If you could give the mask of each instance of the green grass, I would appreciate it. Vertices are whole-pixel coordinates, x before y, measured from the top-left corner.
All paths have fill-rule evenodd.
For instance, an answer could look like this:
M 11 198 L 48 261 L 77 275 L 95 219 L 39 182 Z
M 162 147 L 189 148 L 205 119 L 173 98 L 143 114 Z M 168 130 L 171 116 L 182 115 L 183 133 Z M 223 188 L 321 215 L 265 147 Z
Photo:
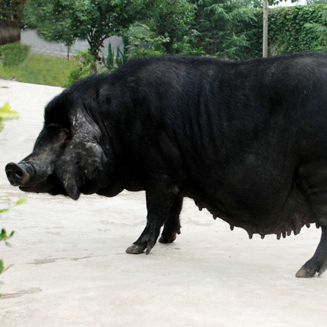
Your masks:
M 0 77 L 4 79 L 13 79 L 21 82 L 55 86 L 66 86 L 70 72 L 78 67 L 78 62 L 73 59 L 69 60 L 48 56 L 32 53 L 30 53 L 24 62 L 18 65 L 12 66 L 0 66 Z

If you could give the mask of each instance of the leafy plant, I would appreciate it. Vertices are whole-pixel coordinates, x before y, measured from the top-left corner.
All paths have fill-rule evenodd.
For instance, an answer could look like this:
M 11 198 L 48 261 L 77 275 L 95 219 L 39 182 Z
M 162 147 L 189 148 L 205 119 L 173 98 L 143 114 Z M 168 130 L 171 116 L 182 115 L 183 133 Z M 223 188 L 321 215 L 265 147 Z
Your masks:
M 195 19 L 195 13 L 196 5 L 187 0 L 156 0 L 154 3 L 154 7 L 150 18 L 147 22 L 147 24 L 156 35 L 166 39 L 162 44 L 165 50 L 163 51 L 170 54 L 177 53 L 184 48 L 180 46 L 185 41 L 184 37 L 190 37 L 194 38 L 196 35 L 194 34 L 195 26 L 194 27 Z
M 6 246 L 12 247 L 11 246 L 11 244 L 7 241 L 14 235 L 14 231 L 12 231 L 8 236 L 5 229 L 2 229 L 0 235 L 0 242 L 3 241 L 5 242 Z M 10 266 L 6 267 L 5 268 L 4 263 L 2 259 L 0 259 L 0 275 L 10 268 Z M 1 280 L 0 283 L 1 284 L 2 284 Z M 0 296 L 1 298 L 1 293 Z M 1 214 L 1 210 L 0 212 Z
M 15 111 L 11 109 L 8 102 L 7 101 L 1 109 L 0 107 L 0 118 L 4 120 L 13 119 L 17 119 L 19 118 L 19 114 Z
M 141 58 L 150 56 L 163 54 L 165 52 L 165 48 L 164 44 L 170 41 L 169 37 L 158 35 L 150 29 L 150 27 L 146 24 L 138 22 L 132 25 L 126 33 L 126 37 L 128 40 L 128 44 L 126 47 L 128 54 L 128 59 Z
M 70 72 L 67 84 L 64 86 L 70 86 L 80 79 L 81 79 L 90 75 L 90 67 L 93 61 L 93 57 L 90 52 L 89 50 L 81 50 L 74 58 L 77 62 L 78 60 L 78 67 Z
M 106 68 L 110 71 L 114 70 L 116 68 L 120 67 L 127 62 L 127 54 L 122 52 L 119 47 L 117 47 L 116 54 L 115 53 L 112 49 L 111 45 L 109 42 L 108 49 L 108 55 L 106 59 L 103 55 L 102 58 L 102 62 Z
M 29 0 L 1 0 L 0 3 L 0 20 L 13 20 L 20 21 L 21 17 L 22 5 L 28 1 Z
M 199 42 L 207 54 L 221 57 L 225 57 L 233 59 L 244 59 L 244 49 L 249 46 L 248 42 L 247 31 L 245 25 L 252 19 L 253 11 L 250 7 L 250 1 L 246 0 L 225 1 L 219 0 L 199 0 L 197 14 L 196 16 L 197 28 L 200 34 L 199 37 Z M 261 31 L 260 36 L 263 35 Z
M 194 45 L 194 37 L 192 36 L 184 36 L 182 40 L 173 44 L 174 53 L 177 53 L 181 55 L 189 56 L 200 56 L 205 55 L 205 51 L 204 51 L 202 46 L 198 46 Z M 198 35 L 199 34 L 195 29 L 194 31 L 194 35 Z
M 8 211 L 16 206 L 20 205 L 26 202 L 26 199 L 22 198 L 21 198 L 18 200 L 13 204 L 12 205 L 12 201 L 8 196 L 0 195 L 0 200 L 1 198 L 3 203 L 4 201 L 6 204 L 6 206 L 0 208 L 0 214 L 3 213 L 8 212 Z M 0 241 L 3 240 L 0 236 Z M 0 185 L 0 189 L 2 188 Z
M 19 115 L 16 111 L 12 110 L 11 109 L 8 102 L 7 101 L 1 109 L 0 107 L 0 132 L 1 132 L 3 128 L 3 124 L 2 121 L 6 119 L 16 119 L 20 116 Z
M 2 229 L 0 235 L 0 242 L 3 241 L 4 241 L 6 246 L 11 247 L 11 244 L 7 241 L 14 236 L 14 231 L 13 231 L 9 234 L 8 235 L 5 229 Z M 9 269 L 12 265 L 8 266 L 5 266 L 3 261 L 4 260 L 0 259 L 0 275 L 2 274 Z M 4 209 L 0 209 L 0 213 L 6 212 L 10 209 L 6 208 Z M 4 284 L 1 282 L 0 280 L 0 284 Z M 23 203 L 23 201 L 19 202 L 22 203 Z M 1 298 L 1 293 L 0 296 Z
M 315 50 L 320 51 L 326 51 L 327 47 L 327 9 L 321 12 L 321 22 L 319 23 L 307 23 L 303 26 L 308 29 L 313 33 L 314 33 L 319 36 L 320 42 L 316 45 Z

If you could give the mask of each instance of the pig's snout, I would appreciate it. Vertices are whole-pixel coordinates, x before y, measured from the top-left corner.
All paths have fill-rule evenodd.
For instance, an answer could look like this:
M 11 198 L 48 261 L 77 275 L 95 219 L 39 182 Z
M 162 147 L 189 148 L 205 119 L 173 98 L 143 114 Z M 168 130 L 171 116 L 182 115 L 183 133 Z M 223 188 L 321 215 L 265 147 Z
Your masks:
M 26 164 L 18 163 L 19 164 L 14 163 L 10 163 L 6 165 L 5 169 L 7 176 L 8 179 L 11 184 L 15 186 L 22 186 L 28 182 L 30 178 L 30 174 L 27 172 L 28 168 Z

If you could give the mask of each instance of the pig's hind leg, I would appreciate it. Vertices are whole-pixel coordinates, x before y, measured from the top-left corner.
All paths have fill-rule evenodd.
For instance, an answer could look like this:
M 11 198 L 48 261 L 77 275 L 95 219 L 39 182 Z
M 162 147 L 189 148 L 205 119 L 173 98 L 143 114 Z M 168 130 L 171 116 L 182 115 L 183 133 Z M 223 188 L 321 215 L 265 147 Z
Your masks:
M 174 202 L 171 208 L 170 209 L 168 217 L 164 225 L 164 227 L 163 231 L 159 240 L 160 243 L 171 243 L 176 239 L 177 235 L 181 233 L 180 216 L 180 215 L 182 208 L 183 202 L 183 198 L 181 197 L 177 197 Z
M 301 278 L 313 277 L 316 273 L 317 272 L 319 277 L 327 268 L 327 230 L 326 226 L 327 224 L 323 224 L 322 231 L 321 239 L 319 244 L 312 258 L 305 263 L 299 270 L 296 274 L 296 277 Z M 327 212 L 326 210 L 325 219 L 327 218 Z M 327 206 L 325 206 L 325 209 L 327 209 Z
M 296 274 L 296 277 L 304 278 L 309 277 L 313 277 L 317 272 L 319 276 L 327 269 L 327 173 L 326 162 L 314 162 L 300 168 L 299 172 L 304 195 L 305 195 L 315 214 L 317 227 L 321 227 L 322 233 L 320 242 L 312 258 L 305 263 Z

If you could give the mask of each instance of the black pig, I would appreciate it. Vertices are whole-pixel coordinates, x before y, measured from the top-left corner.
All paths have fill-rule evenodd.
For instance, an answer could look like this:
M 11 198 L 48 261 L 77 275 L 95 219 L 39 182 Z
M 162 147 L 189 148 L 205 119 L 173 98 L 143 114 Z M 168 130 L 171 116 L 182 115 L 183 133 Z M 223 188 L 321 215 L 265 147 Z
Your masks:
M 322 237 L 314 256 L 297 272 L 296 277 L 309 277 L 325 272 L 327 264 L 327 56 L 320 54 L 299 54 L 288 56 L 239 62 L 224 62 L 209 58 L 160 57 L 130 62 L 113 73 L 89 77 L 77 83 L 52 100 L 46 107 L 44 126 L 36 142 L 33 153 L 17 164 L 11 162 L 5 167 L 9 182 L 25 191 L 67 195 L 76 200 L 81 193 L 88 194 L 94 193 L 111 197 L 125 189 L 133 191 L 145 190 L 148 214 L 146 227 L 141 235 L 126 251 L 130 253 L 149 253 L 155 244 L 164 225 L 159 241 L 164 243 L 173 242 L 180 231 L 180 214 L 184 197 L 191 197 L 200 208 L 207 208 L 214 217 L 219 217 L 229 223 L 232 229 L 236 226 L 245 229 L 251 238 L 255 232 L 263 237 L 267 234 L 276 234 L 278 239 L 292 233 L 298 234 L 303 226 L 315 223 L 322 229 Z

